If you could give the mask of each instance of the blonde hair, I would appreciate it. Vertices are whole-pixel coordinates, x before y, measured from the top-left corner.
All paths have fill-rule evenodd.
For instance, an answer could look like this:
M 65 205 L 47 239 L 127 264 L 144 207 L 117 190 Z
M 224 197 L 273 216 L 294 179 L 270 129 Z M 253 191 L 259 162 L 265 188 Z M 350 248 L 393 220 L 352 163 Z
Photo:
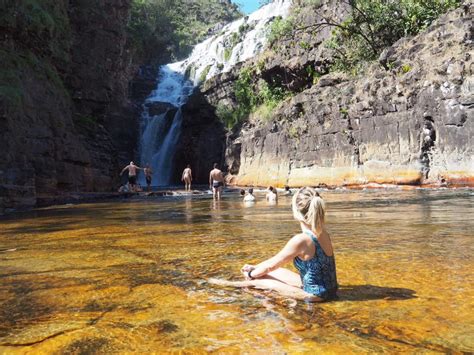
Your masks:
M 318 234 L 322 232 L 325 219 L 325 205 L 324 201 L 316 190 L 310 187 L 302 187 L 294 195 L 292 199 L 292 207 L 294 218 L 299 221 L 302 222 L 311 227 L 312 230 Z

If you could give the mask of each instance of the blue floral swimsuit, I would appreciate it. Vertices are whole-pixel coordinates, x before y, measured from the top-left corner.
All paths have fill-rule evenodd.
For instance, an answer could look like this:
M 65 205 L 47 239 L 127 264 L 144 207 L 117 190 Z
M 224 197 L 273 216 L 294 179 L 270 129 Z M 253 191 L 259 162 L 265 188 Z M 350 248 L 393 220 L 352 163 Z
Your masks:
M 310 236 L 312 240 L 315 244 L 316 250 L 314 257 L 306 261 L 303 260 L 296 256 L 294 260 L 294 265 L 299 272 L 303 286 L 304 291 L 326 300 L 334 299 L 338 288 L 334 255 L 330 256 L 327 256 L 318 241 L 315 235 L 310 230 L 305 230 L 305 233 Z

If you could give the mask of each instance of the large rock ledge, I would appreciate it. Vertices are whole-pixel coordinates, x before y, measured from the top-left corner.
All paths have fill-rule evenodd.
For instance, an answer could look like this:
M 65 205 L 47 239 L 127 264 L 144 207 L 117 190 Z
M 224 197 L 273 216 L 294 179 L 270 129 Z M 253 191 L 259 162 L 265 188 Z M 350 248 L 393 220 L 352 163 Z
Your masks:
M 355 79 L 336 74 L 325 76 L 315 85 L 291 98 L 280 106 L 271 122 L 262 123 L 253 119 L 228 141 L 226 159 L 229 167 L 235 167 L 229 182 L 237 185 L 316 186 L 320 184 L 335 185 L 358 185 L 372 183 L 387 184 L 433 184 L 474 186 L 473 125 L 474 102 L 473 27 L 473 5 L 468 4 L 442 17 L 424 32 L 414 38 L 402 39 L 384 53 L 382 60 L 393 62 L 393 69 L 386 71 L 378 64 L 374 64 L 364 76 Z M 210 96 L 219 94 L 208 92 Z

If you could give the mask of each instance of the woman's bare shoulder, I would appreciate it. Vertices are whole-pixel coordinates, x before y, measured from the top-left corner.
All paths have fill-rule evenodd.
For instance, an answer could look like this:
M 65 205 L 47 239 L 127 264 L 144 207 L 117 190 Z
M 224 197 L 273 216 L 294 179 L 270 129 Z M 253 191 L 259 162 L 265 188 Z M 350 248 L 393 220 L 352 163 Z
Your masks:
M 299 234 L 295 234 L 291 239 L 294 243 L 298 243 L 299 244 L 305 242 L 307 238 L 307 235 L 304 233 L 297 233 Z

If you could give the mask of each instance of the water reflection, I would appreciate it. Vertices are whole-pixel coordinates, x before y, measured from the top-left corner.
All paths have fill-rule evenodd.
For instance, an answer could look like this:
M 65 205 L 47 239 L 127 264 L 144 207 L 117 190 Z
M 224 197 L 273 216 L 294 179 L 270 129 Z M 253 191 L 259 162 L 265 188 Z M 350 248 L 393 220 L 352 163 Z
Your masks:
M 290 207 L 291 197 L 281 196 L 278 205 L 267 205 L 264 192 L 256 192 L 257 203 L 247 207 L 236 194 L 226 194 L 222 201 L 214 201 L 208 196 L 167 197 L 50 208 L 0 219 L 0 352 L 126 352 L 201 351 L 294 353 L 315 352 L 472 352 L 474 348 L 474 302 L 472 192 L 468 190 L 381 191 L 322 191 L 328 207 L 328 225 L 335 249 L 340 287 L 338 300 L 317 305 L 300 303 L 265 292 L 217 287 L 206 283 L 209 277 L 240 279 L 239 269 L 243 262 L 257 262 L 276 253 L 299 228 L 293 219 Z

